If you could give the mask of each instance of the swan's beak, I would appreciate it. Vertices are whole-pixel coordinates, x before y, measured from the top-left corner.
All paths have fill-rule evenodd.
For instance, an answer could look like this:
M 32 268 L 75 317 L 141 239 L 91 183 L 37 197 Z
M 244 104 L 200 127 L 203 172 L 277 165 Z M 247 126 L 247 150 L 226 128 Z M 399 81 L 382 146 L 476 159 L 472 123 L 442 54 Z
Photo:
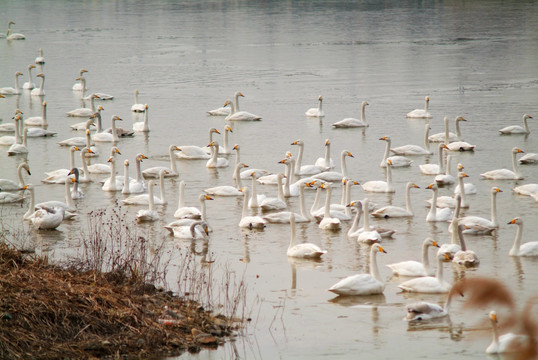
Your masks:
M 420 188 L 418 185 L 414 184 L 413 183 L 413 187 L 416 188 Z
M 432 189 L 434 185 L 435 184 L 431 184 L 427 186 L 426 189 Z
M 379 251 L 384 253 L 388 253 L 382 248 L 384 247 L 378 246 Z
M 349 152 L 347 152 L 347 156 L 351 157 L 355 157 Z
M 436 241 L 434 241 L 433 240 L 432 245 L 439 248 L 440 247 Z
M 353 207 L 355 204 L 355 202 L 352 202 L 348 204 L 347 203 L 346 207 Z
M 515 224 L 517 220 L 518 219 L 514 219 L 512 220 L 507 224 Z
M 205 195 L 205 199 L 208 200 L 215 200 L 213 198 L 208 195 Z

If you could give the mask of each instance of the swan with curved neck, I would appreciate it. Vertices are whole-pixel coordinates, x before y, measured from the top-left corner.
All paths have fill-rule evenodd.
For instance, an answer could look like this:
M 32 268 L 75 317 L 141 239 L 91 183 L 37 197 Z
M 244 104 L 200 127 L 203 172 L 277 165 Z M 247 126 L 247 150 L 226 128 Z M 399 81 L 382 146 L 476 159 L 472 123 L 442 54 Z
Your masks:
M 459 223 L 466 226 L 466 230 L 464 230 L 464 234 L 478 235 L 487 234 L 492 234 L 495 230 L 499 228 L 499 225 L 497 217 L 497 203 L 496 198 L 498 194 L 503 191 L 497 187 L 491 187 L 491 219 L 486 219 L 481 217 L 475 216 L 468 216 L 461 218 Z
M 258 121 L 262 119 L 262 117 L 245 111 L 239 111 L 231 100 L 227 100 L 224 105 L 225 108 L 228 104 L 231 108 L 230 113 L 225 119 L 225 120 L 230 121 Z
M 291 227 L 291 233 L 290 242 L 287 251 L 287 256 L 290 257 L 312 259 L 318 259 L 328 251 L 322 249 L 318 246 L 311 243 L 304 243 L 296 244 L 296 227 L 295 214 L 291 211 L 289 220 Z
M 304 144 L 303 140 L 299 139 L 291 143 L 291 145 L 295 145 L 299 146 L 299 149 L 295 165 L 295 174 L 297 175 L 308 176 L 318 174 L 324 171 L 328 170 L 328 168 L 323 166 L 311 165 L 302 165 L 302 161 L 304 152 Z
M 414 216 L 411 203 L 410 190 L 413 188 L 421 188 L 416 184 L 409 181 L 406 185 L 406 190 L 405 194 L 406 198 L 406 208 L 399 207 L 390 205 L 381 208 L 373 212 L 372 211 L 372 216 L 379 218 L 405 217 L 410 217 Z
M 479 174 L 486 179 L 507 180 L 521 180 L 524 178 L 519 171 L 519 167 L 516 159 L 516 155 L 520 153 L 525 153 L 522 149 L 515 147 L 511 150 L 512 158 L 512 163 L 513 171 L 506 169 L 498 169 L 489 171 L 485 173 Z
M 330 156 L 330 146 L 331 144 L 329 139 L 325 139 L 325 155 L 323 158 L 321 157 L 316 160 L 315 165 L 320 167 L 329 168 L 334 168 L 334 163 Z
M 44 87 L 45 79 L 45 75 L 41 73 L 40 73 L 36 76 L 41 78 L 40 86 L 38 88 L 34 88 L 32 89 L 30 94 L 33 96 L 44 96 L 45 94 Z
M 355 207 L 357 210 L 352 226 L 347 233 L 348 237 L 357 237 L 357 241 L 360 242 L 370 244 L 376 243 L 381 241 L 381 236 L 376 229 L 371 228 L 367 219 L 369 215 L 365 209 L 368 205 L 368 199 L 362 201 L 356 201 L 349 203 L 349 207 Z M 362 228 L 358 228 L 361 216 L 364 216 L 364 225 Z
M 341 223 L 340 219 L 331 216 L 330 209 L 332 189 L 332 185 L 329 183 L 323 183 L 320 187 L 326 189 L 325 209 L 323 219 L 320 221 L 319 226 L 320 229 L 329 230 L 339 230 L 341 227 Z
M 161 168 L 159 175 L 160 198 L 156 196 L 153 197 L 153 202 L 154 200 L 155 205 L 166 205 L 168 202 L 165 192 L 165 186 L 164 179 L 166 175 L 166 170 Z M 134 195 L 122 200 L 122 204 L 129 205 L 147 205 L 149 202 L 149 194 L 140 194 L 138 195 Z
M 25 170 L 28 175 L 31 175 L 30 168 L 26 162 L 23 162 L 18 165 L 17 170 L 17 176 L 18 182 L 14 181 L 10 179 L 0 179 L 0 189 L 3 191 L 7 191 L 22 190 L 25 185 L 25 181 L 23 177 L 23 170 Z
M 160 166 L 149 168 L 142 171 L 144 178 L 159 178 L 161 170 L 165 170 L 165 177 L 178 177 L 179 175 L 176 164 L 175 159 L 174 151 L 181 151 L 181 149 L 174 145 L 169 145 L 169 151 L 170 167 L 166 167 Z
M 514 224 L 518 226 L 516 234 L 513 245 L 509 253 L 510 256 L 538 256 L 538 241 L 528 242 L 521 244 L 523 229 L 523 220 L 520 218 L 515 218 L 507 224 L 512 225 Z
M 6 39 L 9 40 L 25 40 L 25 36 L 23 34 L 17 33 L 11 33 L 11 25 L 13 25 L 16 23 L 12 21 L 11 20 L 8 24 L 8 26 L 6 34 Z
M 431 155 L 432 153 L 430 150 L 429 145 L 428 136 L 430 128 L 429 123 L 425 124 L 424 139 L 424 148 L 417 145 L 406 145 L 390 149 L 392 152 L 398 155 Z
M 416 109 L 408 113 L 407 113 L 406 117 L 409 118 L 427 118 L 425 119 L 432 118 L 432 115 L 428 112 L 429 107 L 429 103 L 430 99 L 428 95 L 425 98 L 425 102 L 424 109 Z
M 475 252 L 471 250 L 467 250 L 467 249 L 463 234 L 463 230 L 465 227 L 465 225 L 458 225 L 452 230 L 457 232 L 460 244 L 461 250 L 455 253 L 452 262 L 467 267 L 477 267 L 480 263 L 479 259 Z
M 213 110 L 207 111 L 207 114 L 214 116 L 228 116 L 231 112 L 231 108 L 226 106 L 224 106 Z M 240 111 L 239 102 L 239 96 L 244 97 L 244 96 L 240 91 L 236 91 L 234 95 L 234 103 L 235 109 L 236 111 Z
M 86 89 L 86 85 L 85 80 L 83 76 L 84 73 L 89 72 L 85 69 L 81 69 L 79 73 L 79 78 L 75 79 L 78 81 L 72 86 L 72 91 L 85 91 Z M 83 78 L 84 80 L 84 85 L 83 87 L 82 80 Z
M 499 336 L 497 324 L 498 320 L 497 315 L 495 311 L 491 311 L 488 315 L 492 326 L 492 341 L 485 351 L 487 354 L 514 353 L 521 352 L 521 350 L 529 346 L 529 337 L 523 334 L 507 333 Z
M 322 172 L 318 174 L 313 175 L 312 178 L 318 179 L 331 182 L 341 181 L 343 178 L 348 176 L 348 172 L 346 162 L 346 157 L 355 157 L 347 150 L 342 150 L 340 157 L 340 160 L 342 172 L 332 171 L 328 171 Z
M 528 134 L 530 133 L 530 129 L 529 129 L 527 120 L 529 119 L 533 119 L 533 117 L 532 116 L 528 114 L 524 114 L 522 118 L 523 122 L 523 127 L 516 125 L 508 126 L 499 130 L 500 134 Z
M 385 150 L 383 158 L 380 164 L 380 167 L 385 168 L 387 165 L 387 160 L 391 160 L 393 167 L 407 167 L 411 165 L 413 161 L 403 156 L 396 155 L 394 156 L 389 156 L 390 152 L 391 140 L 391 138 L 387 136 L 385 136 L 378 139 L 386 142 Z
M 365 113 L 365 107 L 370 104 L 367 103 L 369 102 L 363 101 L 361 104 L 361 115 L 360 120 L 355 118 L 346 118 L 342 120 L 332 124 L 333 127 L 340 128 L 362 127 L 367 127 L 370 125 L 366 122 Z
M 384 290 L 385 285 L 380 275 L 377 263 L 376 255 L 378 252 L 385 253 L 387 252 L 378 244 L 372 244 L 370 252 L 369 274 L 359 274 L 346 277 L 335 284 L 328 290 L 342 296 L 356 296 L 367 295 L 382 294 Z
M 206 166 L 208 168 L 217 168 L 228 167 L 229 163 L 227 159 L 225 158 L 218 158 L 218 153 L 219 145 L 217 141 L 211 141 L 208 146 L 212 147 L 211 148 L 211 158 L 207 161 Z
M 369 181 L 363 184 L 362 185 L 363 190 L 368 192 L 387 193 L 394 193 L 395 191 L 392 181 L 392 169 L 391 171 L 392 164 L 391 159 L 387 160 L 386 177 L 386 181 L 378 181 L 380 180 Z
M 438 260 L 436 275 L 435 277 L 426 276 L 422 277 L 415 278 L 404 282 L 397 286 L 402 290 L 410 292 L 423 293 L 446 293 L 450 291 L 451 285 L 443 279 L 443 259 L 448 259 L 448 256 L 437 256 Z
M 148 132 L 150 131 L 149 124 L 149 117 L 148 115 L 149 111 L 149 107 L 146 103 L 144 106 L 145 107 L 144 114 L 144 120 L 140 122 L 141 121 L 133 123 L 133 130 L 136 132 Z
M 474 150 L 476 146 L 464 141 L 458 140 L 449 143 L 449 135 L 448 133 L 449 132 L 445 133 L 445 143 L 447 146 L 446 150 L 451 151 L 474 151 Z M 462 117 L 457 117 L 462 121 L 467 121 Z
M 148 183 L 148 209 L 142 209 L 138 211 L 136 217 L 138 222 L 152 222 L 158 220 L 160 217 L 158 213 L 155 209 L 154 198 L 154 188 L 156 184 L 155 180 L 150 180 Z
M 249 189 L 246 187 L 240 189 L 243 193 L 244 198 L 243 200 L 242 217 L 239 223 L 239 227 L 247 228 L 252 229 L 261 229 L 265 228 L 266 224 L 266 220 L 259 216 L 254 216 L 248 215 L 248 211 Z
M 430 247 L 439 247 L 436 241 L 428 237 L 423 241 L 422 245 L 421 262 L 411 260 L 407 261 L 404 261 L 387 265 L 393 272 L 394 275 L 415 277 L 422 276 L 430 276 L 434 274 L 433 270 L 430 266 L 428 251 Z
M 445 164 L 443 156 L 443 151 L 446 145 L 442 143 L 438 145 L 438 164 L 423 164 L 419 165 L 420 170 L 422 174 L 429 175 L 437 175 L 441 174 L 446 171 L 445 170 Z
M 322 105 L 323 97 L 320 95 L 318 98 L 318 107 L 316 108 L 311 108 L 306 111 L 305 114 L 308 117 L 322 117 L 326 115 L 322 109 Z
M 426 221 L 431 222 L 448 221 L 451 217 L 451 210 L 448 208 L 438 208 L 437 206 L 438 188 L 436 184 L 431 184 L 425 189 L 429 189 L 433 191 L 431 205 L 430 209 L 426 217 Z
M 20 88 L 19 85 L 19 76 L 24 75 L 20 72 L 16 72 L 15 75 L 15 87 L 6 87 L 0 88 L 0 94 L 5 95 L 16 95 L 21 94 Z

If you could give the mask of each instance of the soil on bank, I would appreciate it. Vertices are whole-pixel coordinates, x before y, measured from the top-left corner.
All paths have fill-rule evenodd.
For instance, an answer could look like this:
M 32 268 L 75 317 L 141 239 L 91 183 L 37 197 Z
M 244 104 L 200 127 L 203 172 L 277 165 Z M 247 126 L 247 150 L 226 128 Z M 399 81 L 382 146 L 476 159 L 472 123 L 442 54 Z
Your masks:
M 197 352 L 204 347 L 216 347 L 236 330 L 231 322 L 223 316 L 215 316 L 193 301 L 179 298 L 168 292 L 160 291 L 153 286 L 118 273 L 83 272 L 47 264 L 42 260 L 29 256 L 0 243 L 0 359 L 35 359 L 144 358 L 154 358 L 178 355 L 185 351 Z

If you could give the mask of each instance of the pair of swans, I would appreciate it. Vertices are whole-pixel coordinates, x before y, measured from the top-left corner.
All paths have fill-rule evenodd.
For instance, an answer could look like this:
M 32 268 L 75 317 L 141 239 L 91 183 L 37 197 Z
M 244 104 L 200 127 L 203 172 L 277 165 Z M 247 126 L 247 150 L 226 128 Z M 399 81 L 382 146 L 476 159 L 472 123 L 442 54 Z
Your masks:
M 387 265 L 392 271 L 394 275 L 413 277 L 431 276 L 434 273 L 430 266 L 428 251 L 430 247 L 435 247 L 440 248 L 436 241 L 428 237 L 423 241 L 422 246 L 422 251 L 421 262 L 412 260 L 404 261 Z
M 528 114 L 524 114 L 522 118 L 523 122 L 523 127 L 521 126 L 515 125 L 504 127 L 498 131 L 502 134 L 530 134 L 530 130 L 528 126 L 527 120 L 529 119 L 533 119 L 533 117 L 532 116 Z
M 85 91 L 86 89 L 86 83 L 85 81 L 83 85 L 82 82 L 83 74 L 89 71 L 85 69 L 81 69 L 79 73 L 79 77 L 77 78 L 77 82 L 72 86 L 72 90 L 75 91 Z
M 177 168 L 174 151 L 182 151 L 175 145 L 169 145 L 169 151 L 170 167 L 158 166 L 149 168 L 142 171 L 143 177 L 146 178 L 159 178 L 160 176 L 161 170 L 165 170 L 164 177 L 179 177 L 179 171 L 178 173 Z
M 167 224 L 164 228 L 168 230 L 172 235 L 184 234 L 185 233 L 184 229 L 174 231 L 175 228 L 182 227 L 190 227 L 193 223 L 203 221 L 207 227 L 207 232 L 211 232 L 212 230 L 207 221 L 206 200 L 212 200 L 214 199 L 205 194 L 201 194 L 197 197 L 200 203 L 200 209 L 199 211 L 201 214 L 199 219 L 195 218 L 179 218 Z M 175 215 L 184 215 L 186 214 L 182 208 L 178 206 Z M 192 212 L 192 216 L 196 216 L 193 209 Z
M 24 75 L 20 72 L 16 72 L 15 75 L 15 86 L 13 87 L 4 87 L 0 88 L 0 94 L 5 95 L 17 95 L 21 94 L 18 77 Z
M 425 293 L 445 293 L 449 292 L 451 285 L 443 279 L 443 260 L 448 259 L 448 255 L 443 256 L 437 255 L 438 264 L 435 277 L 427 276 L 420 277 L 411 279 L 404 282 L 398 285 L 401 290 L 406 292 Z
M 17 33 L 12 33 L 11 30 L 11 25 L 13 25 L 16 23 L 12 21 L 9 21 L 7 30 L 6 35 L 6 39 L 9 40 L 25 40 L 26 38 L 23 34 Z
M 515 147 L 511 149 L 512 159 L 512 166 L 513 170 L 504 169 L 500 169 L 492 170 L 479 175 L 486 179 L 499 180 L 521 180 L 524 178 L 519 171 L 518 162 L 517 164 L 516 158 L 517 154 L 525 152 L 522 149 Z
M 322 105 L 323 97 L 320 95 L 318 98 L 318 107 L 316 108 L 311 108 L 306 111 L 305 114 L 308 117 L 324 117 L 325 115 L 324 111 L 322 109 Z
M 420 170 L 422 174 L 427 175 L 439 175 L 446 171 L 445 168 L 445 163 L 443 155 L 443 151 L 446 147 L 447 146 L 443 143 L 438 145 L 438 164 L 423 164 L 419 165 Z
M 395 232 L 395 230 L 371 226 L 369 223 L 369 214 L 367 210 L 369 206 L 369 201 L 366 197 L 363 201 L 355 201 L 351 202 L 346 206 L 350 207 L 354 207 L 356 211 L 355 217 L 351 227 L 348 231 L 347 235 L 352 238 L 356 237 L 356 241 L 368 244 L 376 243 L 381 241 L 382 237 L 391 237 Z M 364 219 L 364 223 L 362 228 L 358 228 L 360 221 L 362 215 Z
M 134 103 L 131 108 L 131 111 L 136 113 L 140 113 L 145 111 L 145 104 L 139 103 L 139 97 L 138 99 L 139 94 L 139 90 L 135 88 L 134 93 Z
M 461 133 L 460 124 L 461 121 L 467 121 L 463 116 L 457 116 L 454 121 L 455 125 L 455 133 L 449 131 L 449 122 L 448 117 L 444 116 L 444 132 L 431 135 L 427 138 L 431 142 L 448 142 L 449 143 L 457 141 L 463 141 Z
M 365 113 L 365 107 L 370 104 L 367 103 L 369 102 L 363 101 L 361 104 L 361 115 L 360 119 L 352 118 L 346 118 L 342 120 L 332 124 L 333 127 L 338 128 L 344 128 L 363 127 L 367 127 L 370 125 L 366 122 Z
M 124 174 L 123 179 L 119 179 L 123 182 L 122 194 L 142 193 L 147 190 L 147 185 L 144 180 L 141 169 L 141 163 L 143 160 L 148 158 L 145 155 L 138 153 L 135 159 L 136 163 L 136 179 L 129 178 L 129 161 L 127 160 L 124 161 Z
M 451 209 L 456 207 L 456 195 L 460 194 L 462 199 L 461 204 L 461 208 L 469 208 L 469 204 L 467 200 L 466 192 L 461 193 L 455 191 L 455 196 L 437 196 L 437 207 L 440 208 L 451 208 Z M 458 180 L 458 188 L 464 188 L 466 184 L 464 184 L 463 179 L 470 176 L 463 172 L 458 172 L 457 178 Z M 430 199 L 426 202 L 431 206 L 433 199 Z M 468 184 L 471 185 L 473 184 Z
M 299 184 L 299 203 L 300 209 L 299 213 L 294 213 L 290 211 L 284 211 L 276 212 L 264 215 L 263 218 L 265 220 L 269 223 L 289 223 L 291 214 L 293 214 L 295 222 L 310 222 L 310 218 L 306 212 L 304 192 L 306 185 L 303 181 L 303 183 Z
M 396 155 L 392 156 L 389 156 L 391 143 L 391 137 L 385 136 L 378 139 L 386 142 L 385 152 L 382 160 L 379 166 L 383 168 L 387 167 L 387 161 L 391 159 L 392 167 L 410 167 L 413 161 L 403 156 Z
M 231 107 L 225 106 L 212 110 L 208 111 L 207 112 L 208 115 L 217 116 L 226 116 L 230 115 L 231 111 Z M 234 110 L 236 111 L 240 111 L 239 102 L 239 96 L 244 97 L 244 95 L 239 91 L 238 91 L 234 93 Z
M 194 207 L 185 206 L 185 189 L 186 183 L 182 180 L 179 184 L 179 193 L 178 206 L 174 214 L 174 217 L 180 219 L 202 219 L 202 211 L 206 211 L 204 206 L 202 206 L 202 210 Z M 205 204 L 205 200 L 214 200 L 210 196 L 205 194 L 201 194 L 199 199 L 203 205 Z M 203 217 L 205 221 L 205 216 L 203 216 Z
M 341 296 L 359 296 L 381 294 L 383 293 L 385 286 L 378 269 L 376 257 L 377 253 L 387 253 L 380 244 L 372 244 L 370 252 L 369 274 L 358 274 L 346 277 L 329 288 L 330 291 Z
M 417 145 L 405 145 L 390 149 L 394 154 L 399 155 L 432 155 L 429 146 L 428 136 L 430 129 L 429 123 L 425 124 L 424 139 L 424 148 Z
M 17 181 L 9 179 L 0 179 L 0 189 L 3 191 L 13 191 L 22 190 L 25 185 L 25 181 L 23 177 L 23 170 L 30 176 L 31 174 L 29 165 L 25 162 L 21 162 L 17 167 Z
M 346 206 L 350 203 L 351 195 L 351 186 L 356 185 L 360 185 L 359 183 L 350 179 L 344 178 L 342 181 L 342 194 L 340 203 L 331 203 L 331 199 L 327 200 L 330 204 L 330 216 L 338 219 L 341 221 L 346 221 L 351 220 L 351 207 Z M 318 222 L 322 220 L 325 215 L 325 205 L 320 207 L 319 206 L 321 199 L 321 191 L 329 185 L 329 184 L 321 180 L 317 180 L 307 181 L 303 180 L 298 184 L 300 188 L 302 184 L 309 188 L 317 187 L 315 198 L 310 210 L 310 216 Z
M 204 192 L 209 195 L 216 196 L 243 196 L 244 194 L 240 189 L 242 188 L 242 184 L 241 180 L 242 178 L 240 175 L 240 170 L 249 166 L 243 163 L 239 163 L 235 165 L 233 179 L 236 183 L 236 186 L 226 185 L 221 185 L 214 187 L 204 189 Z
M 33 88 L 30 93 L 31 96 L 44 96 L 45 94 L 44 87 L 45 79 L 45 75 L 42 73 L 40 73 L 36 75 L 37 77 L 41 78 L 40 86 L 36 88 Z
M 219 145 L 217 141 L 213 141 L 208 144 L 208 145 L 211 149 L 211 156 L 209 160 L 207 161 L 206 166 L 208 168 L 219 168 L 228 167 L 229 163 L 228 159 L 220 157 L 219 159 L 218 154 Z
M 299 147 L 299 152 L 298 150 L 297 158 L 295 164 L 295 175 L 302 176 L 309 176 L 317 174 L 329 170 L 329 168 L 324 166 L 312 165 L 302 165 L 302 161 L 304 153 L 304 144 L 303 140 L 299 139 L 291 143 L 291 145 L 295 145 Z M 330 159 L 330 148 L 327 150 L 327 147 L 326 150 L 329 151 L 329 157 Z
M 98 130 L 92 137 L 93 142 L 109 142 L 116 143 L 119 141 L 119 137 L 118 132 L 116 126 L 116 121 L 123 121 L 119 116 L 115 115 L 111 117 L 112 126 L 110 132 L 100 129 L 102 128 L 101 123 L 101 117 L 99 113 L 95 113 L 90 118 L 97 117 L 97 126 Z
M 289 215 L 289 221 L 291 228 L 291 233 L 290 242 L 287 251 L 287 257 L 310 259 L 319 259 L 323 255 L 327 253 L 327 251 L 322 249 L 318 246 L 314 244 L 310 243 L 304 243 L 296 244 L 296 222 L 295 215 L 292 211 Z
M 70 178 L 69 181 L 66 181 L 64 187 L 64 194 L 65 202 L 57 200 L 51 200 L 35 204 L 35 193 L 34 186 L 30 184 L 25 185 L 24 190 L 28 190 L 30 193 L 30 202 L 29 207 L 27 211 L 23 216 L 23 220 L 29 220 L 34 212 L 40 208 L 46 207 L 47 208 L 59 208 L 63 209 L 63 219 L 71 219 L 77 215 L 76 206 L 71 195 L 70 187 L 70 183 L 75 183 L 76 179 L 74 178 Z
M 503 191 L 497 187 L 491 187 L 491 218 L 487 219 L 482 217 L 474 216 L 466 216 L 460 219 L 459 223 L 466 226 L 465 234 L 477 235 L 490 234 L 499 228 L 499 225 L 497 217 L 497 204 L 496 199 L 498 194 Z
M 416 184 L 409 181 L 406 185 L 405 197 L 406 199 L 406 207 L 404 208 L 390 205 L 381 208 L 373 212 L 372 211 L 372 216 L 379 218 L 384 218 L 407 217 L 413 217 L 414 215 L 411 204 L 410 190 L 413 188 L 421 188 Z
M 159 173 L 160 198 L 156 196 L 152 195 L 152 199 L 155 205 L 166 205 L 168 202 L 165 192 L 165 187 L 164 180 L 167 171 L 165 169 L 161 169 Z M 122 204 L 129 205 L 145 205 L 149 204 L 150 200 L 150 194 L 140 194 L 138 195 L 134 195 L 122 200 Z M 110 182 L 112 187 L 114 184 L 112 180 L 111 180 L 113 176 L 111 172 L 111 177 Z M 116 187 L 118 185 L 116 182 Z
M 92 181 L 88 167 L 85 158 L 87 153 L 92 153 L 93 151 L 85 146 L 82 150 L 75 146 L 70 147 L 70 167 L 67 169 L 59 169 L 44 173 L 48 176 L 41 181 L 49 184 L 60 184 L 65 183 L 69 172 L 75 167 L 75 163 L 74 159 L 75 155 L 75 151 L 81 151 L 81 155 L 82 170 L 83 176 L 78 181 L 86 183 Z
M 416 118 L 427 119 L 432 118 L 432 116 L 429 112 L 429 103 L 430 99 L 428 95 L 425 98 L 425 102 L 424 109 L 416 109 L 406 114 L 407 119 L 408 118 Z
M 448 124 L 449 120 L 448 117 L 444 117 L 445 129 L 445 138 L 444 140 L 446 147 L 445 149 L 449 151 L 474 151 L 476 146 L 464 141 L 457 139 L 453 141 L 450 140 L 450 134 L 448 130 Z M 459 115 L 456 119 L 457 122 L 462 121 L 468 121 Z M 459 126 L 456 128 L 459 129 Z
M 431 222 L 442 222 L 451 220 L 452 214 L 451 209 L 446 207 L 444 208 L 438 208 L 437 206 L 438 190 L 438 185 L 434 183 L 427 186 L 426 189 L 432 190 L 433 192 L 432 196 L 430 209 L 426 217 L 426 221 Z
M 225 104 L 224 102 L 224 107 L 229 106 L 230 106 L 230 113 L 226 116 L 225 120 L 230 121 L 258 121 L 262 119 L 262 117 L 251 113 L 246 111 L 241 111 L 237 109 L 236 108 L 234 104 L 231 100 L 226 100 Z

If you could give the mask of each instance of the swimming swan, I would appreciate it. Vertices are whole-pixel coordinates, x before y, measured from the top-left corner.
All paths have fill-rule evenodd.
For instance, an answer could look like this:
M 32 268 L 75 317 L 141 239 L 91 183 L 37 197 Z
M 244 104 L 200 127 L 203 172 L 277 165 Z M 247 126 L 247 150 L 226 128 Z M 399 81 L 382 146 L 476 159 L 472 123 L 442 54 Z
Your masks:
M 509 256 L 538 256 L 538 241 L 529 242 L 521 244 L 523 229 L 523 220 L 520 218 L 515 218 L 507 224 L 511 225 L 516 224 L 518 227 L 512 248 L 509 252 Z
M 340 128 L 362 127 L 367 127 L 370 125 L 366 122 L 365 115 L 365 107 L 370 104 L 367 103 L 369 102 L 363 101 L 361 104 L 361 116 L 360 120 L 355 118 L 346 118 L 342 120 L 332 124 L 333 127 Z
M 295 214 L 291 211 L 289 220 L 291 227 L 291 233 L 290 242 L 287 251 L 287 256 L 297 258 L 318 259 L 328 251 L 322 249 L 318 246 L 311 243 L 304 243 L 296 244 L 296 235 Z
M 409 118 L 423 118 L 427 119 L 432 118 L 432 116 L 428 111 L 429 103 L 430 99 L 428 95 L 425 98 L 425 104 L 424 109 L 416 109 L 408 113 L 407 113 L 406 117 Z
M 486 179 L 499 180 L 522 180 L 524 177 L 519 173 L 519 169 L 518 164 L 516 160 L 516 155 L 519 153 L 525 153 L 522 149 L 515 147 L 511 150 L 512 158 L 512 163 L 513 171 L 506 169 L 500 169 L 492 170 L 479 175 Z
M 528 114 L 524 114 L 522 118 L 523 122 L 523 127 L 516 125 L 508 126 L 499 130 L 500 134 L 529 134 L 530 132 L 527 121 L 527 119 L 533 119 L 533 117 L 532 116 Z
M 324 117 L 325 115 L 324 111 L 322 109 L 322 103 L 323 99 L 321 95 L 318 98 L 318 107 L 316 108 L 311 108 L 306 111 L 305 114 L 308 117 Z
M 431 246 L 439 248 L 439 246 L 436 241 L 428 237 L 423 241 L 422 246 L 422 253 L 421 262 L 412 260 L 395 263 L 386 265 L 393 271 L 394 275 L 415 277 L 420 276 L 430 276 L 434 274 L 433 269 L 431 269 L 428 254 L 428 250 Z

